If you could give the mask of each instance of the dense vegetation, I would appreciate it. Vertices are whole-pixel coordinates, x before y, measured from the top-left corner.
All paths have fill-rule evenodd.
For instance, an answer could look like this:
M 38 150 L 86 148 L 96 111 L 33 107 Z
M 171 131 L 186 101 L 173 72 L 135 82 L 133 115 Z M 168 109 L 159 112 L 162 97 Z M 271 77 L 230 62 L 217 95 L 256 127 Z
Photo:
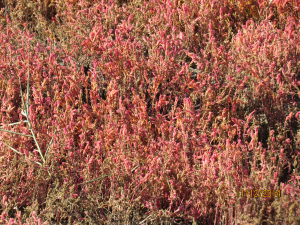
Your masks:
M 93 0 L 1 0 L 0 5 L 0 118 L 1 122 L 0 143 L 0 223 L 7 224 L 171 224 L 300 224 L 300 134 L 299 129 L 300 109 L 300 2 L 293 0 L 179 0 Z M 270 190 L 270 196 L 250 197 L 250 190 L 256 191 Z M 247 197 L 237 197 L 242 190 L 249 193 Z

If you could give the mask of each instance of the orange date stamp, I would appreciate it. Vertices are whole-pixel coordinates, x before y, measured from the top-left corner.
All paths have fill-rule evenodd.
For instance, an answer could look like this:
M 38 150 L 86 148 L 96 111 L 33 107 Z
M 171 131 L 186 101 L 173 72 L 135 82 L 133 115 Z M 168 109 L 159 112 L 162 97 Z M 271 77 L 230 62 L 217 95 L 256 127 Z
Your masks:
M 273 189 L 265 190 L 259 190 L 252 189 L 248 190 L 237 190 L 237 197 L 255 197 L 253 198 L 261 197 L 266 198 L 277 197 L 281 197 L 281 190 L 271 190 Z

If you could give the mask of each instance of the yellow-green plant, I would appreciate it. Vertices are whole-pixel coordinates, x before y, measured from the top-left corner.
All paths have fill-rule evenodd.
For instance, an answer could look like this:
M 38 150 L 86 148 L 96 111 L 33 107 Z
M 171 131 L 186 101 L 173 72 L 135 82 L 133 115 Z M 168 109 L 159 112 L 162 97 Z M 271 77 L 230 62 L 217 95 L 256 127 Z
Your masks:
M 43 155 L 39 144 L 36 138 L 36 136 L 30 122 L 29 115 L 29 94 L 30 96 L 29 81 L 30 73 L 29 62 L 28 64 L 28 68 L 27 87 L 27 94 L 26 105 L 23 95 L 21 83 L 20 78 L 19 76 L 20 89 L 24 110 L 21 111 L 21 114 L 25 116 L 27 120 L 9 124 L 10 125 L 14 125 L 19 124 L 23 122 L 26 122 L 28 125 L 32 135 L 28 135 L 3 129 L 0 128 L 0 131 L 2 131 L 10 133 L 33 138 L 36 146 L 40 155 L 41 159 L 42 159 L 42 163 L 35 161 L 34 162 L 40 166 L 41 166 L 45 165 L 46 161 L 46 156 L 51 145 L 54 137 L 57 130 L 57 127 L 52 138 L 48 145 L 47 149 L 46 150 L 45 155 Z M 4 143 L 7 146 L 12 150 L 17 153 L 26 157 L 26 156 L 14 148 Z M 52 173 L 51 174 L 48 168 L 48 175 L 49 173 L 51 180 L 52 178 Z M 61 117 L 61 115 L 59 120 L 60 122 Z M 52 172 L 53 172 L 53 166 L 52 168 Z

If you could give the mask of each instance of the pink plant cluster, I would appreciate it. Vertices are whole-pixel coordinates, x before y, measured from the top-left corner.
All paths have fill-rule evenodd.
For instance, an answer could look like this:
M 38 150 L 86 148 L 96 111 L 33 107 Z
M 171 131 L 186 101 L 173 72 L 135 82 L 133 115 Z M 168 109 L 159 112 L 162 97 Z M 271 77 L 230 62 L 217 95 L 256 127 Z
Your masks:
M 39 1 L 32 1 L 31 9 L 34 16 L 30 19 L 21 13 L 9 14 L 5 10 L 1 10 L 0 41 L 0 110 L 1 129 L 23 134 L 19 135 L 1 131 L 0 136 L 0 223 L 9 224 L 87 223 L 94 224 L 109 224 L 127 221 L 145 223 L 160 222 L 173 223 L 180 219 L 184 223 L 194 222 L 200 224 L 269 224 L 300 224 L 300 138 L 299 124 L 300 116 L 300 41 L 299 2 L 294 0 L 278 1 L 261 0 L 255 1 L 208 0 L 126 1 L 100 0 L 60 1 L 54 1 L 56 14 L 49 19 L 44 5 Z M 237 197 L 237 190 L 281 190 L 281 196 L 263 198 Z M 17 12 L 27 12 L 20 2 L 11 0 L 5 2 Z M 29 102 L 28 119 L 23 114 L 22 97 Z M 38 145 L 30 138 L 31 131 L 26 119 L 30 120 Z M 27 82 L 29 78 L 30 95 L 27 100 Z M 40 159 L 39 148 L 45 159 L 45 163 Z M 8 146 L 18 150 L 19 155 Z M 39 29 L 44 24 L 48 29 Z

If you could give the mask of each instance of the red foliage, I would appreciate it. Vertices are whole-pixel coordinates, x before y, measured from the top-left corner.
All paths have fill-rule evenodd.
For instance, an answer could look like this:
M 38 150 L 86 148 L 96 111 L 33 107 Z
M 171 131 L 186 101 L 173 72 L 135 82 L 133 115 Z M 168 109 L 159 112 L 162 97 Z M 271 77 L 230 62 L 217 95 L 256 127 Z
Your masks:
M 93 224 L 123 222 L 148 222 L 152 220 L 172 223 L 180 217 L 186 224 L 192 220 L 210 224 L 248 222 L 260 224 L 265 223 L 299 223 L 299 177 L 300 162 L 299 101 L 300 25 L 298 21 L 299 4 L 295 1 L 213 1 L 209 0 L 177 1 L 115 1 L 111 0 L 54 1 L 52 14 L 42 13 L 49 9 L 39 1 L 33 1 L 24 8 L 23 1 L 6 1 L 5 7 L 12 3 L 11 14 L 3 10 L 0 31 L 0 89 L 0 117 L 2 124 L 0 136 L 0 194 L 3 198 L 0 204 L 1 223 L 12 224 L 52 222 L 67 223 L 78 221 Z M 237 198 L 237 193 L 242 190 L 281 190 L 281 196 Z M 28 118 L 20 97 L 29 102 Z M 27 100 L 27 82 L 29 78 L 30 94 Z

